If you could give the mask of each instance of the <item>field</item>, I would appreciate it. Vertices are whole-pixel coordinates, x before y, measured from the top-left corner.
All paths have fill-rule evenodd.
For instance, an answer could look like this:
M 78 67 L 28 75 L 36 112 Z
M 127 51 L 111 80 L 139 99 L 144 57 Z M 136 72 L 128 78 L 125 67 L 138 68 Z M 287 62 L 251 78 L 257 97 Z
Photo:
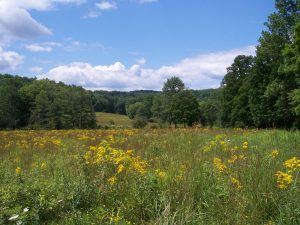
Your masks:
M 146 224 L 160 224 L 217 225 L 222 224 L 253 225 L 300 225 L 300 186 L 299 182 L 300 160 L 300 133 L 274 130 L 208 129 L 150 129 L 138 130 L 126 129 L 124 130 L 80 130 L 58 131 L 22 131 L 0 132 L 0 224 Z
M 115 128 L 132 128 L 133 124 L 133 120 L 128 117 L 129 116 L 117 114 L 111 113 L 100 112 L 96 112 L 96 117 L 97 125 L 102 126 L 100 127 Z M 153 122 L 149 122 L 147 126 L 149 128 L 152 126 L 158 126 L 158 124 Z
M 128 116 L 124 115 L 115 114 L 111 113 L 97 112 L 96 115 L 97 124 L 101 126 L 114 127 L 125 127 L 127 128 L 132 127 L 132 121 Z

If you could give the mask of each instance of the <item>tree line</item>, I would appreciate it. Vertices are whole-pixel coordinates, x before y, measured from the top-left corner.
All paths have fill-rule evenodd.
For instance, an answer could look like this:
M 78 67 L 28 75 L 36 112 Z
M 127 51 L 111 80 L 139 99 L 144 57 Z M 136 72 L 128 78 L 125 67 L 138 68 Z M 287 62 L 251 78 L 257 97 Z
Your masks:
M 167 80 L 162 91 L 148 91 L 144 90 L 140 91 L 123 92 L 113 91 L 87 91 L 81 87 L 66 85 L 61 82 L 57 83 L 48 79 L 38 80 L 34 78 L 30 78 L 10 75 L 6 74 L 0 74 L 0 129 L 13 129 L 17 128 L 36 129 L 66 129 L 97 128 L 95 112 L 105 112 L 123 114 L 132 119 L 137 120 L 144 124 L 148 122 L 156 122 L 161 125 L 166 123 L 176 126 L 179 124 L 190 126 L 197 122 L 206 123 L 199 107 L 199 100 L 202 100 L 202 106 L 211 93 L 217 91 L 212 89 L 195 91 L 187 89 L 181 80 L 177 77 L 172 77 Z
M 300 128 L 300 23 L 300 4 L 299 0 L 276 0 L 275 5 L 277 10 L 268 17 L 268 21 L 265 24 L 267 29 L 262 32 L 257 48 L 256 46 L 256 56 L 247 56 L 241 55 L 236 57 L 232 65 L 227 69 L 227 73 L 224 78 L 221 85 L 221 97 L 222 109 L 220 121 L 222 126 L 230 127 L 289 128 Z
M 40 129 L 63 129 L 86 128 L 92 128 L 96 127 L 96 118 L 92 103 L 92 96 L 90 92 L 80 87 L 70 86 L 45 79 L 43 80 L 39 80 L 23 77 L 8 75 L 0 75 L 0 128 L 8 128 L 12 129 L 17 128 Z

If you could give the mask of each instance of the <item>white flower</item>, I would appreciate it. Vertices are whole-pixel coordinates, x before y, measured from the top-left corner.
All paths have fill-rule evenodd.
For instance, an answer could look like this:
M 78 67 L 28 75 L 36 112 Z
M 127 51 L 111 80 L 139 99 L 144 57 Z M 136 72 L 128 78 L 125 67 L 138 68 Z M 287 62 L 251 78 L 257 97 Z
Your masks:
M 20 215 L 14 215 L 8 219 L 9 221 L 17 219 L 19 216 Z
M 20 225 L 23 224 L 22 221 L 18 220 L 20 221 L 17 221 L 16 225 Z
M 29 208 L 27 207 L 23 209 L 23 213 L 24 211 L 25 213 L 29 211 Z

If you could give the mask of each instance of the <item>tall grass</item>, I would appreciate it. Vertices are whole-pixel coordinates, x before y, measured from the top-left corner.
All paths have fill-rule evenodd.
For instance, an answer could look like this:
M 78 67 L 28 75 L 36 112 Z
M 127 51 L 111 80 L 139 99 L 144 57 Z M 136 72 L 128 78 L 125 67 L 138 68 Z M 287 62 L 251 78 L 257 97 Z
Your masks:
M 299 186 L 300 156 L 300 133 L 275 130 L 204 129 L 147 129 L 143 130 L 124 130 L 88 131 L 84 130 L 64 131 L 26 131 L 0 132 L 0 224 L 198 224 L 277 224 L 295 225 L 300 223 L 300 190 Z M 275 175 L 279 171 L 286 175 L 281 178 Z

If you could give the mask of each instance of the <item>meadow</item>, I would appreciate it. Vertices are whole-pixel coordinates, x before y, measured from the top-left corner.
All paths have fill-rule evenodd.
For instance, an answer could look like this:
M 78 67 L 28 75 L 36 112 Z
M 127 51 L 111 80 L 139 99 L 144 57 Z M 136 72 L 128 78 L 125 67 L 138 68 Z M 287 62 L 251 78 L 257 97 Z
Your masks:
M 115 127 L 119 127 L 128 128 L 132 126 L 132 121 L 128 116 L 124 115 L 117 114 L 111 113 L 100 112 L 96 112 L 96 117 L 97 125 L 104 127 L 111 127 L 109 128 Z
M 108 130 L 27 131 L 0 131 L 0 224 L 143 224 L 160 224 L 217 225 L 221 224 L 256 225 L 300 225 L 300 186 L 299 182 L 300 160 L 300 133 L 276 130 L 208 129 L 203 128 L 185 129 L 150 129 L 136 130 L 130 129 Z

